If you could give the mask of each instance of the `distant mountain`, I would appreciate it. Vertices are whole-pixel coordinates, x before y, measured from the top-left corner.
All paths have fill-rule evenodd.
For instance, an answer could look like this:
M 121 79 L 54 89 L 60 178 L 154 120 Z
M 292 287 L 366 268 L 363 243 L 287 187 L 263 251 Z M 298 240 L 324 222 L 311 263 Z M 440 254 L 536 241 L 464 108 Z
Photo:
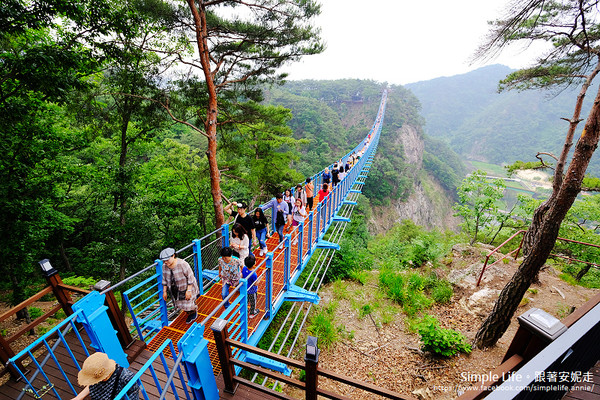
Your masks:
M 549 91 L 497 92 L 498 82 L 514 70 L 500 64 L 481 68 L 465 74 L 409 84 L 404 86 L 412 91 L 422 104 L 422 114 L 426 121 L 425 133 L 433 137 L 446 141 L 454 151 L 468 159 L 483 161 L 499 164 L 508 164 L 518 160 L 533 161 L 537 152 L 551 152 L 557 155 L 561 149 L 568 126 L 566 121 L 560 119 L 571 117 L 579 88 L 568 89 L 558 93 Z M 600 175 L 600 156 L 595 154 L 587 171 L 595 175 Z M 582 116 L 585 117 L 589 111 L 596 89 L 590 88 Z M 579 127 L 579 133 L 583 127 L 583 122 Z

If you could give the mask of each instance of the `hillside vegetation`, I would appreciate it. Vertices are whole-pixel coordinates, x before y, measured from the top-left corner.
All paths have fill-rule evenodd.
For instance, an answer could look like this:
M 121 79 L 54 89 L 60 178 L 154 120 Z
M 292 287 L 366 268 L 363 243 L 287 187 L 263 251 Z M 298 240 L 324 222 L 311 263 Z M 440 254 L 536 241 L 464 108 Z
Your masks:
M 550 152 L 556 154 L 561 150 L 568 124 L 560 118 L 571 118 L 578 88 L 568 89 L 562 92 L 540 91 L 510 91 L 501 93 L 497 92 L 499 81 L 507 76 L 513 70 L 501 65 L 495 65 L 481 68 L 466 74 L 435 79 L 406 85 L 422 103 L 422 114 L 426 121 L 425 132 L 432 137 L 441 139 L 448 143 L 454 151 L 469 159 L 497 164 L 510 164 L 517 160 L 534 161 L 537 152 Z M 587 171 L 595 176 L 600 175 L 600 158 L 595 154 Z M 582 117 L 589 112 L 592 98 L 587 98 L 583 108 Z M 591 88 L 589 93 L 595 93 L 596 89 Z

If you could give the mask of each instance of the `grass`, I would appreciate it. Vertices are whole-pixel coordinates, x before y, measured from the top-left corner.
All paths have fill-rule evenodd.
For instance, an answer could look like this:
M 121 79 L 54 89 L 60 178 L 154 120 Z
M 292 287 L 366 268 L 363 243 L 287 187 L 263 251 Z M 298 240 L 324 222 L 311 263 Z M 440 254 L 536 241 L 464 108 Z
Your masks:
M 337 300 L 346 300 L 350 299 L 350 294 L 348 288 L 348 283 L 339 279 L 335 281 L 334 281 L 332 285 L 332 287 L 333 297 Z
M 487 163 L 476 161 L 468 161 L 474 168 L 475 170 L 480 169 L 486 171 L 490 175 L 501 177 L 507 177 L 506 170 L 501 166 L 494 164 Z
M 337 302 L 333 301 L 326 306 L 319 308 L 316 313 L 312 315 L 307 330 L 310 335 L 318 337 L 320 347 L 327 348 L 331 347 L 340 337 L 340 331 L 344 331 L 343 324 L 340 328 L 335 325 L 335 311 L 337 307 Z
M 451 298 L 453 294 L 453 290 L 451 284 L 447 281 L 438 279 L 434 274 L 417 271 L 399 272 L 387 269 L 380 270 L 379 283 L 380 287 L 390 299 L 402 306 L 404 313 L 409 316 L 413 316 L 420 312 L 432 306 L 435 302 L 442 303 L 447 303 Z

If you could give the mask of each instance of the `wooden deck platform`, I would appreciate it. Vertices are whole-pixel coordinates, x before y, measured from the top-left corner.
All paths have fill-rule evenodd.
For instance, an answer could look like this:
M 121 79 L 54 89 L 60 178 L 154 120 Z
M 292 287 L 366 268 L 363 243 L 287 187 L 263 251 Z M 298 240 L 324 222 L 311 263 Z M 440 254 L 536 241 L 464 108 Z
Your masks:
M 56 391 L 62 399 L 70 399 L 74 396 L 65 379 L 51 358 L 45 365 L 43 369 L 53 384 Z M 61 365 L 69 380 L 78 392 L 83 388 L 77 385 L 78 369 L 72 361 L 64 345 L 59 345 L 55 353 Z M 145 346 L 143 342 L 136 342 L 127 352 L 131 371 L 137 373 L 154 353 L 139 347 Z M 32 393 L 21 394 L 25 389 L 25 382 L 10 380 L 0 387 L 0 400 L 16 400 L 20 395 L 24 399 L 35 398 Z M 73 332 L 65 336 L 75 358 L 81 366 L 86 357 L 84 350 Z M 58 399 L 52 388 L 42 389 L 47 384 L 40 373 L 33 381 L 33 385 L 40 394 L 42 399 Z M 150 399 L 156 399 L 160 397 L 156 384 L 148 369 L 141 379 Z M 155 361 L 154 365 L 158 381 L 163 387 L 168 377 L 160 361 Z M 185 397 L 181 382 L 177 378 L 174 383 L 180 396 Z M 89 347 L 90 342 L 84 330 L 80 332 L 88 351 L 93 352 Z M 27 376 L 30 380 L 36 368 L 30 368 Z M 166 399 L 175 399 L 171 389 Z M 171 368 L 174 363 L 172 359 L 167 358 L 167 363 Z M 43 355 L 37 358 L 39 363 L 43 359 Z
M 573 389 L 563 396 L 562 400 L 600 400 L 600 360 L 588 371 L 591 375 L 591 382 L 583 382 L 575 384 L 577 387 Z

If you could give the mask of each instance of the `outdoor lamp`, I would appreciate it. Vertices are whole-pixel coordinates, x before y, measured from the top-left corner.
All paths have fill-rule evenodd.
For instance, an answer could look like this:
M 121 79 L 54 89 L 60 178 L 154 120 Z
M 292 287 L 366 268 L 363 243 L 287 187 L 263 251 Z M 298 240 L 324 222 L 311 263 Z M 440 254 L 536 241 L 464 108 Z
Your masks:
M 307 339 L 306 350 L 305 361 L 309 361 L 318 362 L 318 358 L 320 351 L 318 348 L 317 341 L 318 343 L 318 338 L 313 336 L 308 336 Z
M 552 342 L 568 329 L 560 320 L 542 310 L 537 308 L 532 308 L 517 318 L 520 324 L 526 328 L 535 335 L 548 342 Z
M 42 269 L 44 276 L 49 277 L 57 273 L 58 271 L 52 267 L 51 263 L 50 263 L 49 259 L 44 259 L 40 261 L 39 262 L 39 263 Z

